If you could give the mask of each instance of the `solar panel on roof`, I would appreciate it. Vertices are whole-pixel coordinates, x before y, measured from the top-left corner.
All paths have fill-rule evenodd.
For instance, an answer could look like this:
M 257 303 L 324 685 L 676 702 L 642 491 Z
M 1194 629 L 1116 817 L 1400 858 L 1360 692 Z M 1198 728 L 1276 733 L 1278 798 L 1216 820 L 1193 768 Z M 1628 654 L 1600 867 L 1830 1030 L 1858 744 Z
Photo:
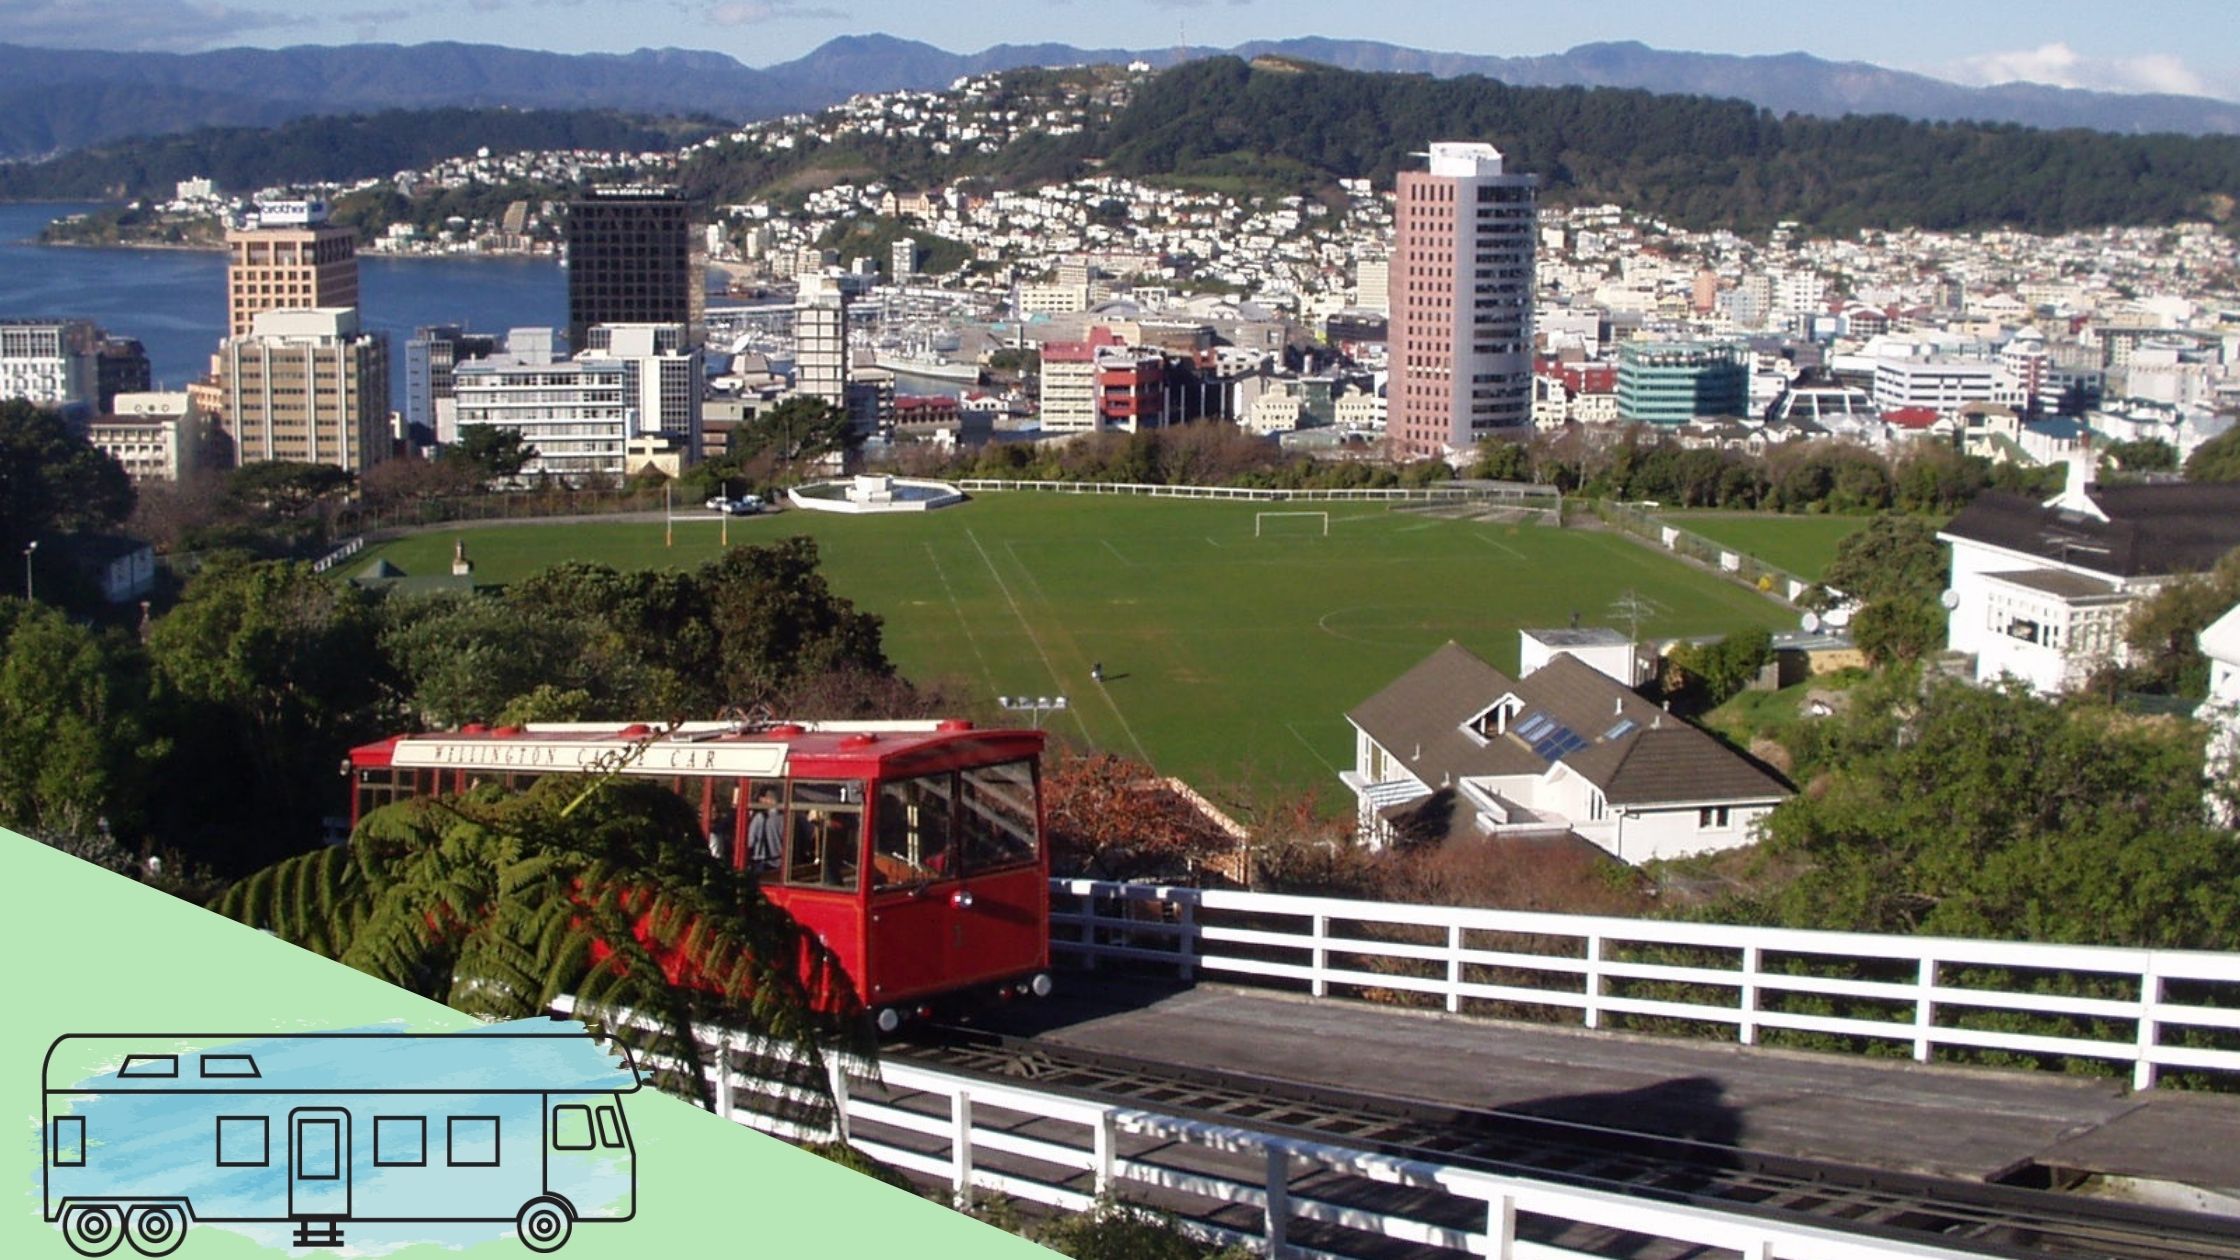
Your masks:
M 1603 736 L 1604 740 L 1615 740 L 1629 733 L 1637 727 L 1637 723 L 1629 718 L 1621 720 L 1608 729 Z
M 1528 741 L 1537 741 L 1552 728 L 1558 729 L 1555 722 L 1545 714 L 1533 714 L 1516 728 L 1518 734 Z
M 1568 728 L 1550 721 L 1544 734 L 1533 741 L 1533 752 L 1544 760 L 1554 761 L 1571 752 L 1586 746 L 1587 741 Z

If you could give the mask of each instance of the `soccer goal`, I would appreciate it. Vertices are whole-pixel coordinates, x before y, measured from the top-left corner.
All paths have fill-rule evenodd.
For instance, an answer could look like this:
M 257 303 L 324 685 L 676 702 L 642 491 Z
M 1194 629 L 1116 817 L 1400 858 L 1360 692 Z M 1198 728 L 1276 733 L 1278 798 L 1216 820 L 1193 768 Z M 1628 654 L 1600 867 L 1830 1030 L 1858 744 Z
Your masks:
M 1330 515 L 1327 511 L 1260 511 L 1255 514 L 1255 538 L 1273 534 L 1280 536 L 1328 536 Z M 1271 528 L 1270 522 L 1279 522 Z M 1319 529 L 1315 524 L 1319 520 Z

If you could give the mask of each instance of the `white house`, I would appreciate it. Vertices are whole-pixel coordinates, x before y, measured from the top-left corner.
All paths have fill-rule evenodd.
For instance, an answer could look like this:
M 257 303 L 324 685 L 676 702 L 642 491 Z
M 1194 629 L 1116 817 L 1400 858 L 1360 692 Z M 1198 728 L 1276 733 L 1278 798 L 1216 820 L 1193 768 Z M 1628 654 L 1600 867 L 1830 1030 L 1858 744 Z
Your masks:
M 1339 778 L 1355 796 L 1361 834 L 1372 846 L 1405 840 L 1573 834 L 1629 863 L 1737 847 L 1755 841 L 1758 824 L 1790 791 L 1775 777 L 1690 724 L 1662 711 L 1625 685 L 1566 652 L 1557 652 L 1522 679 L 1513 679 L 1451 641 L 1346 715 L 1356 732 L 1356 764 Z
M 2101 666 L 2124 661 L 2123 631 L 2134 603 L 2181 574 L 2205 571 L 2240 543 L 2240 485 L 2190 484 L 2090 485 L 2093 451 L 2084 446 L 2069 455 L 2069 485 L 2059 497 L 2043 503 L 1999 492 L 1985 492 L 1937 535 L 1952 547 L 1951 577 L 1946 596 L 1949 648 L 1974 656 L 1977 682 L 2015 677 L 2043 695 L 2076 690 Z
M 2240 757 L 2240 606 L 2235 606 L 2199 635 L 2199 648 L 2210 661 L 2210 683 L 2207 696 L 2196 715 L 2211 727 L 2206 770 L 2218 788 L 2209 794 L 2210 810 L 2228 828 L 2236 823 L 2229 802 L 2237 786 L 2234 780 L 2240 769 L 2235 760 Z

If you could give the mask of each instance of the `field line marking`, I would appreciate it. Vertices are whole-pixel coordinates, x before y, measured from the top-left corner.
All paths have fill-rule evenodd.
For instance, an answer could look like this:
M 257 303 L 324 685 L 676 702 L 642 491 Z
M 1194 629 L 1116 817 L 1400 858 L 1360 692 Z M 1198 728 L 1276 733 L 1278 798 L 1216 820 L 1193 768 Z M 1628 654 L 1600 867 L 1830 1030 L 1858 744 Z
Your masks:
M 1504 543 L 1485 534 L 1473 531 L 1473 535 L 1490 546 L 1502 551 L 1520 562 L 1529 563 L 1528 558 L 1522 553 Z
M 1122 563 L 1130 567 L 1142 567 L 1139 563 L 1126 555 L 1113 545 L 1109 539 L 1099 538 L 1100 544 L 1109 552 Z M 1017 559 L 1015 552 L 1013 559 Z
M 1099 694 L 1120 724 L 1141 760 L 1149 764 L 1151 759 L 1117 703 L 1113 699 L 1106 684 L 1100 679 L 1093 679 Z M 1025 578 L 1032 596 L 1048 606 L 1050 601 L 1030 566 L 1017 553 L 1014 541 L 1006 539 L 1004 545 L 1007 553 L 1014 564 L 1018 566 Z M 1061 620 L 1053 616 L 1053 624 L 1058 627 L 1059 632 L 1071 637 Z
M 1209 544 L 1218 548 L 1226 547 L 1225 545 L 1209 535 L 1205 538 Z
M 992 671 L 966 616 L 931 543 L 927 541 L 924 545 L 930 561 L 957 618 L 983 675 L 992 692 L 998 692 L 1000 688 L 993 676 Z
M 1324 755 L 1317 746 L 1307 739 L 1297 728 L 1295 723 L 1286 722 L 1285 726 L 1310 752 L 1320 762 L 1333 773 L 1340 773 L 1341 769 Z
M 1062 692 L 1063 682 L 1031 621 L 1026 617 L 1008 583 L 1002 576 L 993 559 L 974 531 L 968 528 L 966 534 L 997 583 L 1014 615 L 1025 631 L 1056 687 Z M 1085 738 L 1092 738 L 1078 713 L 1068 709 Z

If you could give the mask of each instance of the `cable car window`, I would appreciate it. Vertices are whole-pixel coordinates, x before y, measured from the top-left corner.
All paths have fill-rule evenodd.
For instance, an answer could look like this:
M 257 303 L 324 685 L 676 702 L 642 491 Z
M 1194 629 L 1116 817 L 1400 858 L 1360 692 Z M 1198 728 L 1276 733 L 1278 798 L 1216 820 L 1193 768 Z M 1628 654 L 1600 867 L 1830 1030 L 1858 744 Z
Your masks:
M 421 1166 L 426 1165 L 426 1118 L 420 1117 L 375 1116 L 374 1121 L 374 1161 L 376 1165 Z
M 496 1166 L 499 1162 L 499 1119 L 494 1116 L 458 1116 L 447 1119 L 448 1164 L 458 1166 Z
M 253 1057 L 246 1055 L 230 1055 L 206 1054 L 201 1056 L 199 1066 L 201 1075 L 206 1078 L 258 1078 L 260 1074 Z
M 178 1075 L 176 1055 L 128 1055 L 117 1074 L 121 1078 L 174 1078 Z
M 1033 864 L 1038 855 L 1035 767 L 1029 760 L 968 769 L 962 772 L 960 824 L 965 871 L 975 873 Z
M 603 1146 L 618 1148 L 623 1145 L 618 1118 L 614 1107 L 602 1106 L 596 1110 L 600 1141 Z
M 296 1123 L 296 1142 L 295 1176 L 302 1180 L 336 1180 L 341 1177 L 340 1122 L 330 1119 L 304 1119 Z
M 269 1135 L 268 1118 L 261 1116 L 217 1116 L 216 1121 L 216 1165 L 223 1167 L 265 1166 L 269 1164 Z
M 85 1124 L 83 1116 L 55 1117 L 52 1122 L 53 1140 L 53 1163 L 57 1166 L 83 1166 L 85 1162 Z
M 881 784 L 874 817 L 873 886 L 915 886 L 954 876 L 954 829 L 955 775 L 945 773 Z
M 791 785 L 791 806 L 788 818 L 786 884 L 840 891 L 854 891 L 859 885 L 863 783 L 851 781 L 797 781 Z
M 553 1148 L 564 1150 L 588 1150 L 594 1147 L 590 1107 L 582 1105 L 562 1105 L 554 1107 L 552 1141 Z

